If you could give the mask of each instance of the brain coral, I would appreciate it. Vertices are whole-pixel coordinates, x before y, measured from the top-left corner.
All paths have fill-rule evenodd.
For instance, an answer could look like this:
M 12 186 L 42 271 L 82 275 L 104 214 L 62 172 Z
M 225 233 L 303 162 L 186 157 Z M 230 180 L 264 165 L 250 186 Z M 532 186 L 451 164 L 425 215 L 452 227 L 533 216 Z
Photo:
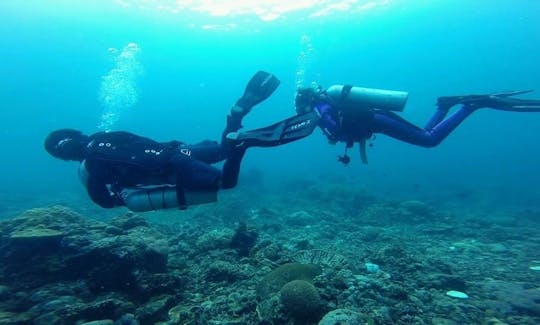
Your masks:
M 317 318 L 318 316 L 321 305 L 321 300 L 316 288 L 309 282 L 302 280 L 293 280 L 283 286 L 280 291 L 280 300 L 284 308 L 293 318 L 305 320 Z

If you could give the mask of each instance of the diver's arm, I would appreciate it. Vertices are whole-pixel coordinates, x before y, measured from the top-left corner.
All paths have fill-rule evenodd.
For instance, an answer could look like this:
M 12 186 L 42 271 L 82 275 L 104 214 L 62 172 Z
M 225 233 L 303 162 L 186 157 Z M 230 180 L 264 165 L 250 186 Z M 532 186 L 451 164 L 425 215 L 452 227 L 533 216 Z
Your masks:
M 92 201 L 100 206 L 104 208 L 111 208 L 123 205 L 121 200 L 117 196 L 116 194 L 110 192 L 105 184 L 94 177 L 89 176 L 86 183 L 87 192 Z
M 105 208 L 111 208 L 117 206 L 123 205 L 122 200 L 117 196 L 112 193 L 107 187 L 107 185 L 94 176 L 89 173 L 87 169 L 87 160 L 83 160 L 80 165 L 78 170 L 79 178 L 81 182 L 86 189 L 89 196 L 93 202 Z

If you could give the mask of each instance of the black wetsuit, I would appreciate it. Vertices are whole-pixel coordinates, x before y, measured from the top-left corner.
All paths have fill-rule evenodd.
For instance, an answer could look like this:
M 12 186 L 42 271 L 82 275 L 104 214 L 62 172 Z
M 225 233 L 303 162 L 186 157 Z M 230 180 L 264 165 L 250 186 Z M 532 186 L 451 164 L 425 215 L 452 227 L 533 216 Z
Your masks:
M 215 141 L 205 141 L 193 145 L 189 145 L 178 141 L 164 142 L 159 142 L 127 132 L 100 132 L 90 136 L 85 152 L 85 158 L 81 166 L 85 171 L 87 191 L 92 200 L 102 207 L 109 208 L 124 204 L 118 193 L 124 188 L 134 188 L 151 185 L 176 185 L 178 195 L 184 190 L 216 191 L 220 188 L 229 188 L 236 185 L 240 164 L 244 151 L 240 150 L 229 150 Z M 227 159 L 222 171 L 209 164 Z

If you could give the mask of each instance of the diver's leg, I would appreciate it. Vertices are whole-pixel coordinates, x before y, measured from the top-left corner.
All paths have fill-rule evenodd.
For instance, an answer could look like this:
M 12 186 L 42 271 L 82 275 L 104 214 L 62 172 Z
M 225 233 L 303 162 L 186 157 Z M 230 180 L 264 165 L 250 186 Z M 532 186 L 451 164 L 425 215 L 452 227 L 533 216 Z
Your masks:
M 238 146 L 238 140 L 228 138 L 227 135 L 236 133 L 242 126 L 241 124 L 244 114 L 238 114 L 231 110 L 231 113 L 227 117 L 227 124 L 222 134 L 221 141 L 219 148 L 221 160 L 226 159 L 222 168 L 221 188 L 227 189 L 236 186 L 240 169 L 241 161 L 245 153 L 246 147 L 242 147 Z
M 202 161 L 206 163 L 213 164 L 226 159 L 226 153 L 222 145 L 215 141 L 205 140 L 198 143 L 190 145 L 181 145 L 179 149 L 181 152 L 197 160 Z
M 243 94 L 231 108 L 230 113 L 227 117 L 227 122 L 226 127 L 222 135 L 222 144 L 225 144 L 227 134 L 238 131 L 242 126 L 242 119 L 250 112 L 253 107 L 268 98 L 276 89 L 279 86 L 280 82 L 278 78 L 270 73 L 263 71 L 259 71 L 252 76 L 252 77 L 249 81 Z
M 242 128 L 242 120 L 245 115 L 240 113 L 238 113 L 233 110 L 231 110 L 231 112 L 227 117 L 225 129 L 223 130 L 221 140 L 222 145 L 226 143 L 227 141 L 227 137 L 226 139 L 227 134 L 234 132 L 236 132 L 240 129 Z
M 237 183 L 238 176 L 240 169 L 240 165 L 246 149 L 253 146 L 260 147 L 271 147 L 281 145 L 301 139 L 311 134 L 318 124 L 319 117 L 316 111 L 304 114 L 295 116 L 263 128 L 242 132 L 234 132 L 228 133 L 229 137 L 225 131 L 222 142 L 223 149 L 227 154 L 227 159 L 223 167 L 222 188 L 233 188 Z
M 374 115 L 373 125 L 371 131 L 375 133 L 382 133 L 402 141 L 425 147 L 433 147 L 439 144 L 443 140 L 472 113 L 472 110 L 462 107 L 451 116 L 428 129 L 422 129 L 409 122 L 392 112 L 386 111 L 377 111 Z
M 245 148 L 235 148 L 231 150 L 230 149 L 228 157 L 223 166 L 222 172 L 221 183 L 221 188 L 225 189 L 229 189 L 235 187 L 237 183 L 242 159 L 245 153 Z
M 177 203 L 180 209 L 185 209 L 189 204 L 193 204 L 193 202 L 189 202 L 189 195 L 193 193 L 215 193 L 212 195 L 215 200 L 215 194 L 218 190 L 221 182 L 222 172 L 218 169 L 205 162 L 194 159 L 183 154 L 179 154 L 172 158 L 170 163 L 174 168 L 175 186 Z
M 448 108 L 437 108 L 437 109 L 435 113 L 424 127 L 425 130 L 431 129 L 441 122 L 446 116 L 449 110 Z

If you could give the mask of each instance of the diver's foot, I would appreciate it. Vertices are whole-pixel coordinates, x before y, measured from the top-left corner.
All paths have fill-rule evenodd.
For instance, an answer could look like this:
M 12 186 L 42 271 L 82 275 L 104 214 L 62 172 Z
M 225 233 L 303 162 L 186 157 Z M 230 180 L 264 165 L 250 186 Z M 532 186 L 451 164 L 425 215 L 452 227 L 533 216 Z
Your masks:
M 240 119 L 244 118 L 251 110 L 251 107 L 247 108 L 236 105 L 235 105 L 231 108 L 230 115 L 231 117 L 242 120 Z
M 238 140 L 240 135 L 240 132 L 231 132 L 227 134 L 226 137 L 227 140 L 233 142 Z
M 461 103 L 461 101 L 463 98 L 463 96 L 441 96 L 443 97 L 438 97 L 437 102 L 437 107 L 438 109 L 443 111 L 447 111 L 454 106 Z
M 252 147 L 265 147 L 272 146 L 276 145 L 276 140 L 269 136 L 268 134 L 250 131 L 245 132 L 231 132 L 226 135 L 226 142 L 229 148 L 240 149 L 246 149 Z
M 461 105 L 462 109 L 465 109 L 471 111 L 475 111 L 480 108 L 487 107 L 485 106 L 479 105 L 474 101 L 467 101 L 465 96 L 449 96 L 445 97 L 439 97 L 437 101 L 437 109 L 443 112 L 447 113 L 452 107 L 457 105 Z
M 262 136 L 258 133 L 244 132 L 231 132 L 226 135 L 225 140 L 226 146 L 231 150 L 245 150 L 251 147 L 263 147 L 272 146 L 276 141 L 270 138 Z
M 451 96 L 439 97 L 437 103 L 438 107 L 443 108 L 459 104 L 462 104 L 464 108 L 473 111 L 482 108 L 488 108 L 508 111 L 531 112 L 540 112 L 540 100 L 530 99 L 525 99 L 513 98 L 512 96 L 520 95 L 531 92 L 533 90 L 522 90 L 520 91 L 511 91 L 480 95 Z
M 224 144 L 228 150 L 243 149 L 247 148 L 247 144 L 245 140 L 241 138 L 241 133 L 239 132 L 229 132 L 225 137 L 223 141 Z
M 235 132 L 239 130 L 243 127 L 242 124 L 242 116 L 241 116 L 237 114 L 233 114 L 231 111 L 231 114 L 227 115 L 227 122 L 226 127 L 224 131 L 224 137 L 228 134 L 232 132 Z

